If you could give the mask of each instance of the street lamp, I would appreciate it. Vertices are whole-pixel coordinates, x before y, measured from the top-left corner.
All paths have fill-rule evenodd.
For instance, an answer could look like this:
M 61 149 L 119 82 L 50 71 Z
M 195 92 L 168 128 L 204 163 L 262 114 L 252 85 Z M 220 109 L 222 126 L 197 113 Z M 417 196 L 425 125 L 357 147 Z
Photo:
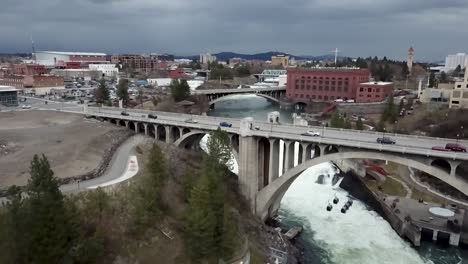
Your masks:
M 383 131 L 383 137 L 382 135 L 383 139 L 385 136 L 386 128 L 384 126 Z
M 460 127 L 462 135 L 462 139 L 464 139 L 464 129 L 463 125 Z
M 459 134 L 457 134 L 456 144 L 457 143 L 458 145 L 459 138 Z
M 395 128 L 394 131 L 395 129 L 395 134 L 398 133 L 398 120 L 396 120 L 395 123 Z

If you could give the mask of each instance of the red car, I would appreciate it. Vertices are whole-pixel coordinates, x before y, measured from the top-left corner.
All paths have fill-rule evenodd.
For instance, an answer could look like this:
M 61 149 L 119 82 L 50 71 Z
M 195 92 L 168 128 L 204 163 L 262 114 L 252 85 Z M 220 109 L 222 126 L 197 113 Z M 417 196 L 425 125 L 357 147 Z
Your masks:
M 439 146 L 435 146 L 431 148 L 433 149 L 431 150 L 442 151 L 449 151 L 451 150 L 444 147 Z
M 448 143 L 445 148 L 451 150 L 451 151 L 462 152 L 466 152 L 466 148 L 463 146 L 459 144 Z

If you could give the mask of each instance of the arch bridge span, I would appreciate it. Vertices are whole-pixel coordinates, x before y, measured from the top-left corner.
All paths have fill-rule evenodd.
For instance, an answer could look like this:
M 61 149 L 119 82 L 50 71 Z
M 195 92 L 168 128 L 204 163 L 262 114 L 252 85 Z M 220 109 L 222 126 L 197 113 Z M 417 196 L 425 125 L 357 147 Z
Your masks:
M 221 128 L 229 133 L 234 154 L 238 162 L 239 167 L 238 180 L 241 193 L 249 201 L 252 211 L 261 219 L 265 219 L 275 213 L 284 194 L 300 173 L 310 167 L 324 162 L 348 159 L 376 159 L 396 162 L 423 171 L 443 181 L 468 196 L 468 181 L 456 175 L 458 165 L 463 161 L 468 161 L 468 154 L 464 153 L 445 152 L 432 150 L 432 146 L 441 146 L 454 141 L 450 139 L 432 138 L 403 135 L 391 135 L 397 141 L 396 145 L 378 145 L 374 139 L 382 135 L 371 132 L 309 127 L 302 128 L 257 121 L 253 121 L 258 129 L 252 129 L 252 121 L 247 119 L 241 120 L 235 119 L 188 115 L 176 113 L 152 112 L 157 115 L 156 119 L 147 118 L 147 111 L 129 109 L 126 115 L 121 114 L 122 110 L 114 108 L 88 108 L 85 115 L 131 129 L 137 133 L 143 133 L 156 139 L 182 148 L 198 149 L 200 140 L 208 133 L 217 129 L 221 121 L 228 121 L 233 126 Z M 322 132 L 320 137 L 304 136 L 303 132 L 312 129 Z M 468 142 L 459 141 L 467 146 Z M 281 148 L 283 158 L 279 155 Z

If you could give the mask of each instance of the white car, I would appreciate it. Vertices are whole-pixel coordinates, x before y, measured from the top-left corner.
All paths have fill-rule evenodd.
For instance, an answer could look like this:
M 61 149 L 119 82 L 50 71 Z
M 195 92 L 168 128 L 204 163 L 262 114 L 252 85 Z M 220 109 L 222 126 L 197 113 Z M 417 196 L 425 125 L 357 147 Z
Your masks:
M 312 137 L 320 136 L 321 134 L 320 132 L 316 131 L 307 131 L 303 133 L 302 134 L 302 135 L 307 136 L 314 136 Z
M 31 106 L 29 105 L 22 105 L 22 109 L 31 109 Z
M 186 123 L 192 123 L 194 124 L 199 123 L 195 120 L 190 118 L 190 119 L 185 120 Z

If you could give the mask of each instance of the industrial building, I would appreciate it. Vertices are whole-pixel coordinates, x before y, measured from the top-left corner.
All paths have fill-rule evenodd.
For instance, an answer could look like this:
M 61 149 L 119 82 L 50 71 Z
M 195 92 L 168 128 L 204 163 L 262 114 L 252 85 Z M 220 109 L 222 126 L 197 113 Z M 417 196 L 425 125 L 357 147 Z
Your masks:
M 206 53 L 204 54 L 200 54 L 200 57 L 199 62 L 202 64 L 206 64 L 215 62 L 217 60 L 216 56 L 209 54 L 211 53 Z
M 48 75 L 4 75 L 2 79 L 0 79 L 0 85 L 5 85 L 14 87 L 19 89 L 26 88 L 54 87 L 60 86 L 64 86 L 64 79 L 63 77 Z
M 359 89 L 357 90 L 356 99 L 356 103 L 363 103 L 380 102 L 385 100 L 389 96 L 393 96 L 394 86 L 392 82 L 368 82 L 359 84 Z
M 102 63 L 106 63 L 107 59 L 107 55 L 104 53 L 79 52 L 70 52 L 48 51 L 38 51 L 34 53 L 35 59 L 37 64 L 44 65 L 49 67 L 53 67 L 60 66 L 66 67 L 67 63 L 73 62 L 75 63 L 79 63 L 82 65 L 95 64 Z
M 90 64 L 89 67 L 89 69 L 93 71 L 97 71 L 101 72 L 103 76 L 108 77 L 117 77 L 119 73 L 119 69 L 117 68 L 115 64 Z
M 15 87 L 9 86 L 4 86 L 0 85 L 0 105 L 3 106 L 17 106 L 18 104 L 18 91 Z
M 464 79 L 461 81 L 455 83 L 455 86 L 451 94 L 449 107 L 452 108 L 468 108 L 468 65 L 466 65 L 465 68 L 465 72 Z
M 289 56 L 285 55 L 276 55 L 271 57 L 271 64 L 274 65 L 278 66 L 281 65 L 284 67 L 289 65 Z
M 121 64 L 123 68 L 129 68 L 137 71 L 144 72 L 152 72 L 164 67 L 161 66 L 157 55 L 150 55 L 128 54 L 122 54 L 118 55 L 113 55 L 111 58 L 111 64 Z
M 350 68 L 337 68 L 320 67 L 316 68 L 305 68 L 287 69 L 287 97 L 293 100 L 306 102 L 313 101 L 332 101 L 337 99 L 350 100 L 356 100 L 356 95 L 361 83 L 369 82 L 370 78 L 370 72 L 368 69 Z

